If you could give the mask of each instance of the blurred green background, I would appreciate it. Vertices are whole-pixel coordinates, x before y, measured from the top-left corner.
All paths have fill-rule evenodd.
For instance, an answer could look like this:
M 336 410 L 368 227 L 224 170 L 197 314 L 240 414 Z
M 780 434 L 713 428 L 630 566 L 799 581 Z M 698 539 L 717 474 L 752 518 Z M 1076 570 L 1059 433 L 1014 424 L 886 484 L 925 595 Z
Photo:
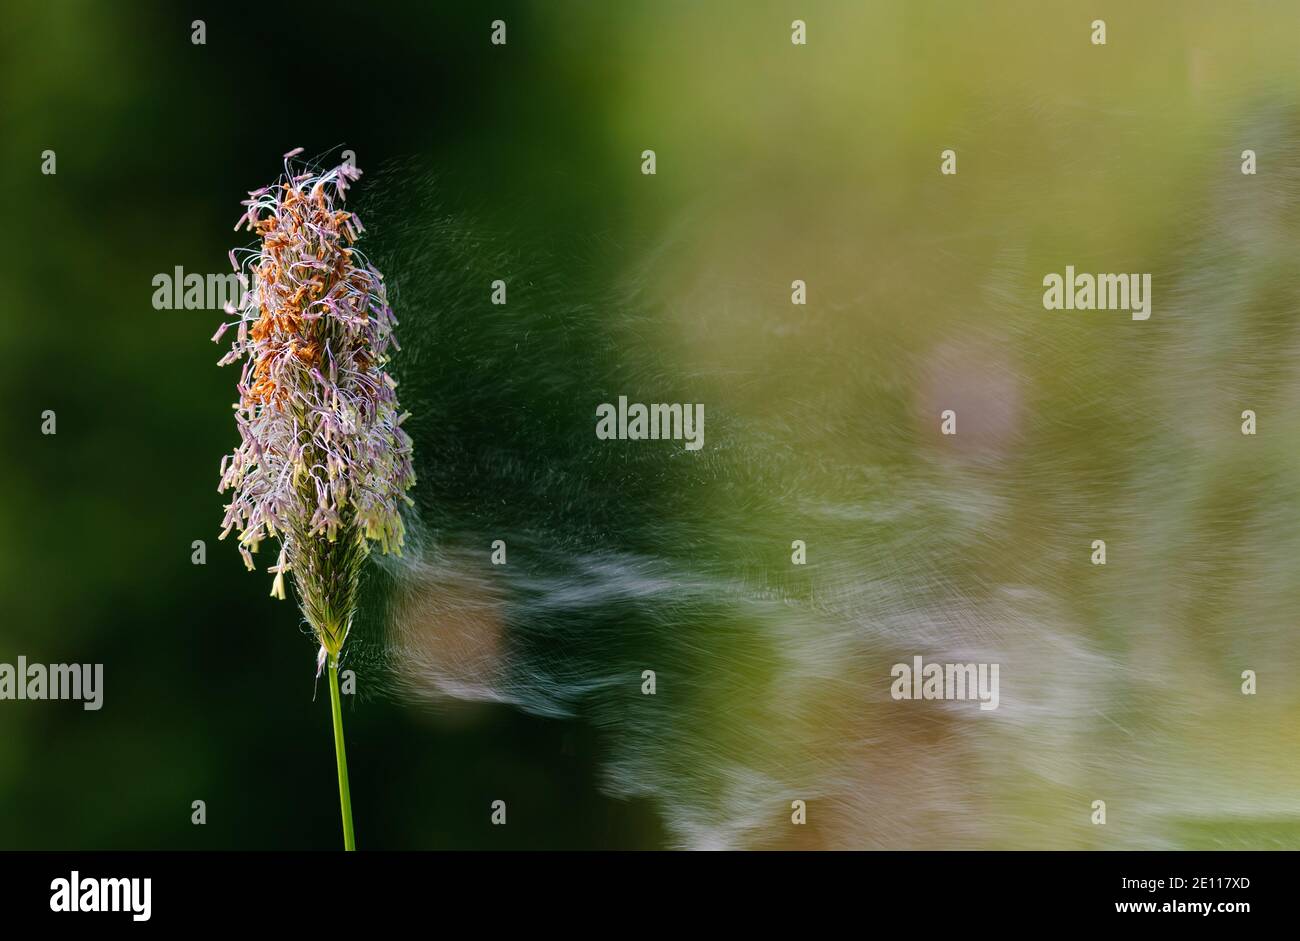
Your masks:
M 162 271 L 223 272 L 244 193 L 275 179 L 283 151 L 356 152 L 365 246 L 394 286 L 421 478 L 412 567 L 375 569 L 372 613 L 355 638 L 360 694 L 344 716 L 361 848 L 757 846 L 1296 847 L 1300 831 L 1295 554 L 1300 545 L 1300 368 L 1295 261 L 1300 241 L 1300 7 L 1288 3 L 772 2 L 325 4 L 276 11 L 260 4 L 51 3 L 10 8 L 0 28 L 0 179 L 5 205 L 0 331 L 8 454 L 0 473 L 0 661 L 105 663 L 105 706 L 0 701 L 0 848 L 329 848 L 340 843 L 326 691 L 311 689 L 315 653 L 291 604 L 276 604 L 218 535 L 217 463 L 237 438 L 229 411 L 236 371 L 216 367 L 218 311 L 154 311 L 151 278 Z M 995 721 L 889 702 L 888 666 L 913 655 L 1002 661 L 1004 703 Z M 617 397 L 707 403 L 706 451 L 697 456 L 593 441 L 591 409 Z M 1071 264 L 1082 270 L 1154 273 L 1153 319 L 1043 311 L 1041 277 Z M 490 584 L 486 546 L 499 535 L 511 544 L 512 573 Z M 964 417 L 960 445 L 939 442 L 935 414 L 952 406 Z M 636 690 L 647 663 L 667 679 L 651 715 Z M 789 828 L 789 800 L 805 795 L 815 809 L 806 832 Z M 792 538 L 810 541 L 808 570 L 788 567 Z M 491 308 L 487 284 L 509 279 L 510 309 Z M 1237 432 L 1243 407 L 1264 415 L 1257 439 Z M 1091 538 L 1108 539 L 1106 569 L 1086 564 Z M 1261 671 L 1260 696 L 1241 697 L 1239 673 Z M 809 282 L 808 308 L 788 304 L 792 278 Z M 488 824 L 495 798 L 510 802 L 508 827 Z M 1111 806 L 1107 828 L 1087 822 L 1096 798 Z M 808 21 L 808 46 L 790 45 L 792 19 Z M 1238 172 L 1246 147 L 1259 152 L 1259 176 Z M 938 174 L 943 149 L 958 151 L 957 176 Z M 491 20 L 507 21 L 507 46 L 489 44 Z M 1107 46 L 1088 42 L 1095 18 L 1107 20 Z M 190 564 L 192 540 L 207 540 L 207 565 Z M 39 434 L 43 410 L 57 412 L 58 435 Z M 658 174 L 640 174 L 644 148 L 657 150 Z M 189 824 L 194 799 L 207 802 L 208 824 Z M 470 704 L 447 680 L 484 686 Z M 43 150 L 57 152 L 57 175 L 40 174 Z M 191 44 L 192 20 L 206 21 L 206 45 Z

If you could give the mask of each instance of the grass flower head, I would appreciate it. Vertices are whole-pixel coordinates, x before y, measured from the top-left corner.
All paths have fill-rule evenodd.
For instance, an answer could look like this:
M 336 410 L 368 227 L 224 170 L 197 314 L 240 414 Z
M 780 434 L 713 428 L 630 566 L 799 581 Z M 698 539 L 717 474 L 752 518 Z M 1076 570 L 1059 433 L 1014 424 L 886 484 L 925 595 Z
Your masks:
M 355 614 L 362 567 L 373 543 L 385 552 L 400 552 L 405 532 L 400 509 L 414 480 L 411 439 L 403 430 L 394 380 L 386 370 L 390 351 L 399 348 L 392 331 L 396 324 L 381 275 L 353 245 L 364 230 L 356 214 L 340 207 L 360 171 L 347 162 L 324 173 L 292 171 L 293 151 L 285 157 L 285 175 L 277 184 L 250 192 L 237 227 L 257 233 L 260 245 L 229 254 L 235 270 L 246 275 L 248 287 L 238 309 L 226 308 L 236 319 L 221 325 L 214 342 L 234 328 L 235 340 L 220 364 L 243 363 L 234 415 L 241 439 L 238 447 L 221 461 L 219 491 L 231 493 L 221 537 L 237 532 L 240 552 L 251 571 L 260 542 L 271 537 L 280 541 L 271 594 L 284 599 L 285 574 L 292 574 L 304 615 L 331 659 L 337 660 Z

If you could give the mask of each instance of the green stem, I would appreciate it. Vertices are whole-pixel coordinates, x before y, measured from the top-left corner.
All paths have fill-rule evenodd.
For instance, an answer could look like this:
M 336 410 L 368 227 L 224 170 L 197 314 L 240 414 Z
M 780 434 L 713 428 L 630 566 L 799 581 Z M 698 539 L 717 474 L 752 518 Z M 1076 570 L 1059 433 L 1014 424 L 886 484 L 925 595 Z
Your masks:
M 329 681 L 336 757 L 345 851 L 354 851 L 355 847 L 343 728 L 338 677 L 338 664 L 336 656 L 331 655 L 329 659 Z

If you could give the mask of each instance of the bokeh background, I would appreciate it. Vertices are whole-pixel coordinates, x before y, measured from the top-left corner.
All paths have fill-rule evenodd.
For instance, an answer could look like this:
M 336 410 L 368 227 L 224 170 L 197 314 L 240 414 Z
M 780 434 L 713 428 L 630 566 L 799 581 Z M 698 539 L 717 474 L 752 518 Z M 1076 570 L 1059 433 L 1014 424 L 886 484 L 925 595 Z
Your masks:
M 369 253 L 391 283 L 404 351 L 394 362 L 419 459 L 410 551 L 375 565 L 349 656 L 359 687 L 344 714 L 360 847 L 1293 848 L 1300 844 L 1300 698 L 1295 561 L 1300 544 L 1300 353 L 1295 266 L 1300 240 L 1300 7 L 1285 3 L 794 2 L 401 4 L 79 3 L 12 4 L 0 26 L 0 154 L 4 461 L 0 465 L 0 661 L 105 663 L 105 706 L 0 701 L 0 848 L 328 848 L 340 845 L 326 690 L 313 688 L 314 651 L 293 605 L 269 599 L 270 575 L 248 573 L 220 532 L 217 463 L 237 438 L 229 410 L 236 370 L 217 368 L 219 311 L 153 310 L 153 276 L 173 271 L 224 273 L 245 191 L 272 182 L 290 148 L 328 160 L 351 148 L 366 175 L 354 192 Z M 889 666 L 915 657 L 1001 663 L 1001 707 L 891 701 Z M 706 449 L 693 454 L 670 442 L 596 442 L 593 409 L 623 393 L 640 402 L 704 402 Z M 1043 310 L 1041 277 L 1065 268 L 1154 274 L 1153 316 Z M 958 438 L 940 438 L 937 415 L 958 411 Z M 793 278 L 809 283 L 806 308 L 789 304 Z M 808 542 L 809 565 L 790 565 L 791 540 Z M 1260 414 L 1257 437 L 1239 434 L 1245 408 Z M 1240 694 L 1243 669 L 1259 672 L 1259 695 Z M 793 799 L 808 801 L 808 825 L 790 825 Z M 489 304 L 493 279 L 508 282 L 509 304 Z M 938 173 L 945 148 L 958 151 L 958 175 Z M 507 22 L 507 46 L 489 44 L 491 20 Z M 488 822 L 495 799 L 508 801 L 508 826 Z M 490 565 L 492 540 L 507 541 L 508 565 Z M 1088 564 L 1095 538 L 1108 544 L 1106 567 Z M 794 18 L 807 21 L 808 45 L 789 43 Z M 1095 18 L 1107 20 L 1107 46 L 1088 41 Z M 1245 148 L 1258 152 L 1259 174 L 1240 174 Z M 207 540 L 207 565 L 191 565 L 192 540 Z M 43 410 L 57 412 L 58 435 L 40 435 Z M 1107 826 L 1089 823 L 1095 799 L 1107 801 Z M 643 149 L 656 150 L 658 174 L 641 174 Z M 40 174 L 43 150 L 57 152 L 57 175 Z M 657 671 L 657 695 L 641 695 L 644 669 Z M 206 21 L 206 45 L 191 44 L 192 20 Z

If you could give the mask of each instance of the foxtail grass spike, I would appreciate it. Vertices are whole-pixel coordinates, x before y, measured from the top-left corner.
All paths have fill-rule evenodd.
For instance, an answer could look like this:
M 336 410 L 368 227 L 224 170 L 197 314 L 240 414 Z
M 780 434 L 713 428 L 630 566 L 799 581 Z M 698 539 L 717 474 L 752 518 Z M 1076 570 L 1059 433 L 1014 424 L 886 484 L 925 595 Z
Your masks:
M 320 645 L 318 665 L 329 661 L 333 718 L 346 849 L 354 848 L 337 676 L 339 661 L 355 615 L 363 566 L 374 544 L 383 552 L 400 553 L 405 533 L 400 510 L 414 481 L 411 439 L 400 426 L 406 417 L 397 404 L 396 382 L 386 369 L 391 351 L 399 350 L 383 278 L 354 245 L 364 228 L 355 214 L 342 208 L 348 188 L 361 172 L 348 162 L 325 172 L 293 172 L 298 149 L 285 155 L 284 176 L 275 184 L 250 192 L 236 229 L 245 228 L 260 239 L 258 246 L 230 252 L 231 263 L 247 285 L 238 308 L 226 307 L 233 320 L 223 324 L 212 339 L 218 342 L 233 328 L 236 337 L 220 364 L 243 362 L 233 409 L 241 443 L 221 461 L 219 492 L 231 492 L 221 538 L 237 532 L 239 552 L 250 571 L 263 540 L 278 540 L 271 595 L 284 600 L 287 574 L 291 576 L 301 610 Z

